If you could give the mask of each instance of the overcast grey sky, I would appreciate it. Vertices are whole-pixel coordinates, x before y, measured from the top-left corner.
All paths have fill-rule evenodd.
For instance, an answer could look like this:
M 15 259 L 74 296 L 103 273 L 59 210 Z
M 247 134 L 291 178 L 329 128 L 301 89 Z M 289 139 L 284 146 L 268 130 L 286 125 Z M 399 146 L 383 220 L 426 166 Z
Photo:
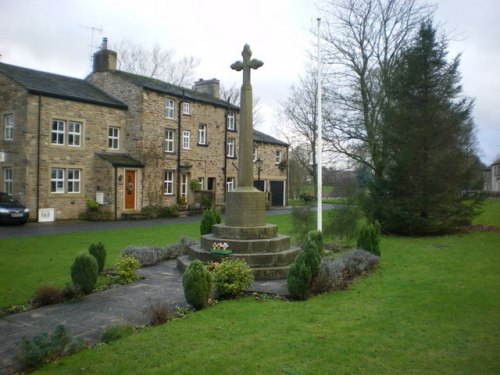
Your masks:
M 179 57 L 192 56 L 202 59 L 196 75 L 203 79 L 218 78 L 227 87 L 241 84 L 241 75 L 229 68 L 230 63 L 240 59 L 243 45 L 249 43 L 256 57 L 266 64 L 252 75 L 254 93 L 260 100 L 262 114 L 265 120 L 259 129 L 276 136 L 274 125 L 279 101 L 285 99 L 289 89 L 308 62 L 308 53 L 315 40 L 310 30 L 316 25 L 317 12 L 314 0 L 254 0 L 250 1 L 230 0 L 139 0 L 0 0 L 0 56 L 1 62 L 82 78 L 89 74 L 92 37 L 91 27 L 102 29 L 102 33 L 95 30 L 93 43 L 96 50 L 103 36 L 108 37 L 111 49 L 115 40 L 128 39 L 150 46 L 158 43 L 165 49 L 173 49 Z M 500 0 L 436 0 L 430 3 L 438 4 L 436 20 L 454 40 L 450 44 L 450 57 L 462 52 L 461 69 L 465 94 L 475 99 L 474 118 L 478 128 L 479 154 L 484 163 L 490 164 L 500 152 L 500 73 Z

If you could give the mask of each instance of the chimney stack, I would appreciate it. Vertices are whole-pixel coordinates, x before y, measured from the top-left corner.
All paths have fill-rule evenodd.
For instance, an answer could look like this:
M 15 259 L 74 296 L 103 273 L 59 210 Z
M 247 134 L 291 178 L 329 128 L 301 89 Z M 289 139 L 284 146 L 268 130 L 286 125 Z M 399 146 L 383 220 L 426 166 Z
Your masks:
M 200 80 L 194 83 L 194 90 L 197 92 L 209 95 L 215 98 L 219 99 L 220 97 L 220 81 L 214 78 L 213 79 L 207 80 L 200 79 Z
M 102 42 L 101 49 L 94 54 L 93 59 L 93 72 L 97 72 L 112 71 L 116 70 L 117 62 L 117 54 L 115 51 L 109 50 L 107 46 L 108 42 L 108 38 L 104 37 Z

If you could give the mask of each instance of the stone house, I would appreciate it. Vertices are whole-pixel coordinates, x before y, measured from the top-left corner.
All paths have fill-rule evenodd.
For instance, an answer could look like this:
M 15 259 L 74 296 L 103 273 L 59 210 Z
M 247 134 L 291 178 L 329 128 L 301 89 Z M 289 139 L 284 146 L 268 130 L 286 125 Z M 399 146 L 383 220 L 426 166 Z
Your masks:
M 492 193 L 500 193 L 500 161 L 496 161 L 484 170 L 484 191 Z
M 102 48 L 94 56 L 94 71 L 84 80 L 52 74 L 0 63 L 0 114 L 2 118 L 0 133 L 0 190 L 11 193 L 31 210 L 31 219 L 43 219 L 46 215 L 61 219 L 74 219 L 87 209 L 87 200 L 94 199 L 115 219 L 121 218 L 123 214 L 137 212 L 147 205 L 195 205 L 200 203 L 192 189 L 193 181 L 197 181 L 200 188 L 210 194 L 218 205 L 224 205 L 226 192 L 237 186 L 237 164 L 239 108 L 219 98 L 219 81 L 215 79 L 196 82 L 192 90 L 158 80 L 116 70 L 116 52 L 107 49 L 105 41 Z M 254 132 L 254 141 L 257 159 L 261 160 L 254 169 L 256 185 L 269 192 L 275 205 L 287 204 L 287 173 L 288 145 L 260 132 Z

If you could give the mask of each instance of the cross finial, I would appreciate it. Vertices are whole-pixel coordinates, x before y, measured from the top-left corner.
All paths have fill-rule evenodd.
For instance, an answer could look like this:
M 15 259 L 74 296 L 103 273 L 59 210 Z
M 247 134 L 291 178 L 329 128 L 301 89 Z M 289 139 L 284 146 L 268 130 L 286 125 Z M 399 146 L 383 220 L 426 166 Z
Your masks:
M 252 53 L 249 45 L 246 43 L 242 52 L 243 61 L 237 61 L 231 65 L 231 68 L 237 71 L 243 70 L 243 85 L 250 85 L 250 69 L 257 69 L 264 64 L 261 60 L 255 59 L 250 60 Z

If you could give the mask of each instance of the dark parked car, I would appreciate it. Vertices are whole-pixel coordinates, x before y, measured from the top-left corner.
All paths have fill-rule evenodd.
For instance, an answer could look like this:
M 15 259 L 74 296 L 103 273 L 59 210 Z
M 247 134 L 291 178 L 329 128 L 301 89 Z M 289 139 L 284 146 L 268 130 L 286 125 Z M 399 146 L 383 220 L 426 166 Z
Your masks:
M 29 210 L 11 196 L 6 193 L 0 192 L 0 223 L 11 223 L 24 224 L 28 221 L 29 217 Z

